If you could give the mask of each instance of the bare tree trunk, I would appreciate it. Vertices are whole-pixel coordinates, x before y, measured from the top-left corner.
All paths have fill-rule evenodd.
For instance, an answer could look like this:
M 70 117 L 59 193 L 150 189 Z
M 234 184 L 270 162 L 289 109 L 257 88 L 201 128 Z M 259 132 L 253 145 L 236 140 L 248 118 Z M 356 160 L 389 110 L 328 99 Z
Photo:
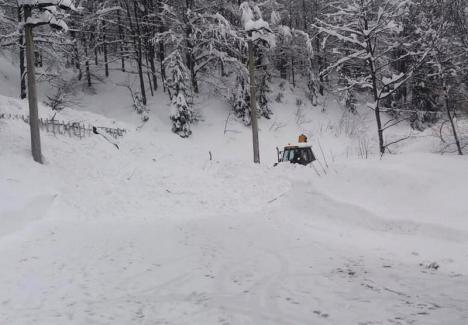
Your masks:
M 190 78 L 192 79 L 192 83 L 193 91 L 198 94 L 198 85 L 197 76 L 195 72 L 195 59 L 193 56 L 193 45 L 191 41 L 189 39 L 189 35 L 191 34 L 191 30 L 192 29 L 188 28 L 186 33 L 187 41 L 187 64 L 190 71 Z
M 24 39 L 23 34 L 24 36 L 24 31 L 21 31 L 21 34 L 19 38 L 19 48 L 20 70 L 20 98 L 24 100 L 27 96 L 26 89 L 26 78 L 25 57 L 25 48 Z M 23 19 L 21 7 L 18 7 L 18 22 L 22 22 Z
M 106 31 L 106 23 L 104 19 L 102 23 L 103 25 L 103 50 L 104 58 L 105 72 L 105 76 L 108 77 L 109 77 L 109 73 L 108 54 L 107 42 Z
M 315 50 L 317 54 L 316 55 L 318 68 L 319 74 L 319 80 L 320 84 L 319 87 L 319 91 L 320 95 L 324 96 L 324 88 L 323 84 L 325 80 L 324 77 L 321 72 L 324 70 L 324 66 L 322 54 L 321 56 L 320 51 L 320 35 L 317 35 L 316 38 L 316 50 Z
M 138 39 L 137 42 L 138 49 L 137 50 L 138 54 L 137 55 L 137 61 L 139 78 L 141 95 L 142 97 L 142 102 L 145 106 L 147 103 L 146 90 L 143 76 L 142 59 L 141 39 Z M 138 35 L 137 38 L 139 38 Z
M 85 70 L 87 81 L 88 88 L 92 86 L 92 82 L 91 78 L 90 69 L 89 57 L 88 44 L 86 36 L 83 36 L 83 43 L 85 58 Z
M 374 57 L 373 46 L 372 48 L 371 40 L 368 39 L 366 42 L 367 44 L 367 54 L 369 55 L 369 59 L 367 60 L 370 70 L 372 82 L 372 90 L 375 103 L 375 107 L 374 109 L 377 126 L 380 153 L 383 155 L 385 152 L 385 148 L 381 118 L 380 113 L 380 102 L 378 94 L 377 83 L 377 77 L 373 59 Z M 366 22 L 366 29 L 367 27 L 367 20 Z
M 155 61 L 155 54 L 154 45 L 153 45 L 149 43 L 148 45 L 149 47 L 149 55 L 150 67 L 153 81 L 154 89 L 157 90 L 158 88 L 158 84 L 156 72 Z
M 117 14 L 118 24 L 118 28 L 119 36 L 121 41 L 120 42 L 121 62 L 121 71 L 124 72 L 126 71 L 125 64 L 125 59 L 124 46 L 125 40 L 122 26 L 121 19 L 121 14 L 119 9 L 118 11 L 118 16 Z
M 137 10 L 138 5 L 137 1 L 134 0 L 133 10 L 135 17 L 135 22 L 136 30 L 133 24 L 130 9 L 128 2 L 125 2 L 127 13 L 128 18 L 131 28 L 133 35 L 134 45 L 137 56 L 136 57 L 140 85 L 140 89 L 142 100 L 143 105 L 147 105 L 147 100 L 144 80 L 142 56 L 142 45 L 140 29 L 139 23 L 138 8 Z
M 291 56 L 291 71 L 293 87 L 295 88 L 296 86 L 295 69 L 294 64 L 294 58 L 295 57 Z
M 163 90 L 165 91 L 166 89 L 165 85 L 166 75 L 165 68 L 163 63 L 165 59 L 165 49 L 163 41 L 159 41 L 158 48 L 158 57 L 160 62 L 161 78 L 163 86 Z M 156 8 L 158 20 L 157 26 L 158 24 L 158 32 L 161 33 L 165 31 L 165 28 L 163 20 L 161 18 L 163 4 L 161 0 L 157 0 L 156 7 Z
M 97 67 L 99 63 L 98 58 L 98 48 L 96 45 L 94 49 L 95 60 L 95 64 Z
M 455 142 L 457 147 L 458 153 L 459 155 L 463 155 L 463 153 L 458 135 L 453 117 L 450 111 L 450 107 L 448 90 L 446 85 L 444 85 L 444 89 L 445 105 L 446 110 L 451 126 Z
M 286 80 L 287 78 L 287 54 L 284 48 L 283 47 L 280 51 L 280 60 L 279 64 L 280 78 Z
M 150 88 L 151 96 L 154 97 L 154 93 L 153 86 L 152 82 L 151 73 L 148 69 L 149 63 L 148 51 L 146 49 L 145 53 L 146 67 L 146 72 L 148 80 L 149 88 Z
M 321 38 L 319 33 L 315 37 L 315 59 L 318 73 L 319 77 L 319 93 L 322 97 L 324 94 L 324 87 L 323 85 L 325 81 L 325 78 L 321 72 L 325 69 L 324 59 L 322 55 L 321 46 Z M 315 0 L 313 6 L 314 4 L 314 9 L 316 17 L 319 17 L 320 11 L 321 13 L 320 2 L 317 0 Z
M 76 31 L 70 31 L 70 34 L 73 40 L 73 50 L 72 63 L 78 71 L 78 80 L 82 80 L 82 73 L 80 60 L 79 53 L 78 45 L 78 41 L 76 37 Z
M 29 112 L 29 116 L 31 139 L 31 147 L 33 158 L 38 163 L 43 163 L 42 157 L 40 136 L 38 111 L 37 94 L 35 75 L 34 54 L 33 25 L 25 25 L 26 51 L 27 72 L 28 78 L 28 88 Z M 24 8 L 25 19 L 31 16 L 31 8 L 25 5 Z
M 165 48 L 163 42 L 159 42 L 158 57 L 159 55 L 161 74 L 161 78 L 163 86 L 163 88 L 164 92 L 166 88 L 165 83 L 166 77 L 166 73 L 164 64 L 165 56 Z
M 249 58 L 249 63 L 250 85 L 250 93 L 251 119 L 253 142 L 254 163 L 260 163 L 259 141 L 258 128 L 257 112 L 256 105 L 256 87 L 255 72 L 256 66 L 254 50 L 254 45 L 252 40 L 249 40 L 248 44 Z
M 185 29 L 186 55 L 187 65 L 190 71 L 191 77 L 192 87 L 194 92 L 197 93 L 199 92 L 198 82 L 195 70 L 195 59 L 193 51 L 194 51 L 194 46 L 190 39 L 193 31 L 189 23 L 188 11 L 193 9 L 193 0 L 186 0 L 186 6 L 184 14 L 184 23 L 186 24 Z
M 304 32 L 308 33 L 309 31 L 308 18 L 307 14 L 308 12 L 306 2 L 306 0 L 302 0 L 302 4 L 303 24 L 303 28 Z
M 156 54 L 155 53 L 155 45 L 151 41 L 149 37 L 147 37 L 146 44 L 146 51 L 150 65 L 151 72 L 153 85 L 156 92 L 158 88 L 158 84 L 156 72 L 155 61 Z M 147 35 L 155 35 L 156 31 L 157 22 L 155 16 L 155 10 L 154 6 L 153 1 L 146 0 L 145 4 L 147 8 L 147 15 L 146 19 L 147 25 Z

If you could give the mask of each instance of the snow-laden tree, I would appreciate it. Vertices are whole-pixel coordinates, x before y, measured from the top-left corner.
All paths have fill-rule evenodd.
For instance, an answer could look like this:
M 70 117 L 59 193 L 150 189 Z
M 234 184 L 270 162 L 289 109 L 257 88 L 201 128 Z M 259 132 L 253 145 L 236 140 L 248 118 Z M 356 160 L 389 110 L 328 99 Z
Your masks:
M 196 70 L 196 65 L 195 54 L 197 43 L 195 39 L 197 35 L 196 26 L 200 22 L 197 14 L 203 10 L 197 11 L 196 2 L 192 0 L 185 1 L 177 0 L 175 1 L 161 1 L 159 6 L 157 16 L 163 28 L 158 28 L 153 39 L 153 44 L 163 45 L 166 53 L 170 53 L 176 51 L 184 58 L 185 64 L 190 73 L 191 87 L 195 93 L 198 93 L 199 87 Z
M 194 70 L 194 61 L 192 41 L 193 34 L 187 32 L 189 21 L 191 14 L 186 7 L 177 8 L 166 4 L 162 9 L 161 13 L 161 17 L 166 27 L 164 31 L 156 33 L 154 39 L 152 40 L 153 44 L 164 44 L 165 51 L 168 53 L 162 64 L 165 76 L 164 83 L 164 87 L 168 92 L 172 105 L 170 116 L 173 123 L 172 131 L 184 138 L 191 135 L 191 125 L 194 119 L 194 114 L 192 108 L 192 102 L 191 98 L 194 88 L 198 88 L 198 84 Z M 193 26 L 189 27 L 192 31 Z
M 242 111 L 246 109 L 242 103 L 249 99 L 243 95 L 248 89 L 248 76 L 245 61 L 247 47 L 246 40 L 236 27 L 218 12 L 212 10 L 209 5 L 206 10 L 189 10 L 184 6 L 178 6 L 166 4 L 163 9 L 162 19 L 166 27 L 165 31 L 155 34 L 154 43 L 164 43 L 168 57 L 177 52 L 174 56 L 179 56 L 183 59 L 182 63 L 189 72 L 190 80 L 190 91 L 196 94 L 201 83 L 218 90 L 228 98 L 237 116 L 243 118 L 248 123 L 247 114 Z M 226 86 L 224 90 L 222 86 L 233 82 L 237 85 L 234 90 L 232 86 Z M 191 8 L 196 8 L 194 3 Z M 186 33 L 188 28 L 191 33 Z
M 57 2 L 47 1 L 42 1 L 36 10 L 32 11 L 29 22 L 34 23 L 35 41 L 35 61 L 36 67 L 42 68 L 37 71 L 41 78 L 49 81 L 57 78 L 66 66 L 67 62 L 67 56 L 71 47 L 70 41 L 66 33 L 61 31 L 65 20 L 69 16 L 61 9 L 53 6 L 43 7 Z M 10 51 L 14 51 L 18 58 L 18 64 L 21 78 L 20 90 L 19 92 L 22 99 L 27 98 L 26 91 L 25 42 L 24 31 L 23 27 L 26 19 L 25 12 L 22 2 L 7 0 L 0 0 L 0 49 L 6 49 Z M 47 25 L 60 28 L 50 29 Z M 62 8 L 68 8 L 67 6 L 61 5 Z M 24 2 L 29 4 L 34 2 Z
M 17 4 L 7 0 L 0 0 L 0 50 L 16 47 L 18 48 L 19 65 L 20 75 L 20 98 L 22 99 L 26 98 L 26 82 L 25 78 L 26 76 L 24 42 L 24 37 L 23 32 L 20 32 L 17 24 L 23 21 L 23 12 L 17 5 Z
M 4 0 L 0 0 L 0 49 L 13 44 L 16 42 L 16 37 L 18 37 L 17 28 L 18 20 L 21 15 L 16 5 L 10 1 Z
M 234 88 L 231 92 L 229 99 L 230 104 L 233 112 L 236 117 L 242 120 L 245 125 L 250 125 L 251 121 L 250 112 L 250 94 L 248 78 L 248 74 L 246 72 L 245 74 L 237 76 L 235 80 Z
M 388 104 L 395 104 L 388 100 L 412 77 L 413 73 L 425 60 L 433 45 L 433 41 L 437 36 L 436 30 L 421 31 L 419 41 L 421 45 L 416 47 L 411 43 L 406 42 L 407 36 L 403 34 L 403 28 L 402 19 L 408 15 L 411 2 L 395 0 L 349 0 L 337 5 L 335 11 L 328 14 L 326 20 L 317 19 L 315 26 L 319 32 L 324 33 L 337 41 L 338 46 L 334 48 L 336 60 L 321 74 L 326 74 L 344 67 L 356 67 L 354 71 L 346 77 L 348 84 L 346 88 L 357 87 L 370 90 L 374 102 L 367 104 L 375 113 L 380 154 L 384 154 L 389 146 L 400 140 L 385 142 L 384 131 L 401 122 L 400 120 L 383 123 L 381 113 L 396 109 Z M 397 71 L 394 67 L 394 63 L 403 60 L 409 63 L 404 71 Z
M 286 66 L 290 68 L 291 81 L 295 87 L 297 82 L 301 78 L 305 81 L 306 87 L 306 92 L 307 96 L 313 105 L 317 105 L 317 97 L 320 90 L 319 85 L 318 70 L 314 65 L 315 53 L 313 47 L 312 40 L 308 33 L 298 29 L 292 29 L 284 25 L 274 29 L 278 40 L 281 45 L 279 53 L 280 59 L 284 56 L 288 57 L 290 63 Z M 280 65 L 280 73 L 285 74 L 282 76 L 283 80 L 286 73 L 282 63 Z M 282 62 L 283 58 L 278 61 Z
M 434 3 L 432 11 L 440 13 L 436 19 L 442 26 L 440 31 L 441 37 L 438 38 L 423 71 L 426 73 L 426 87 L 431 89 L 432 99 L 433 105 L 446 113 L 446 123 L 442 123 L 441 132 L 441 139 L 445 144 L 444 150 L 451 151 L 456 151 L 459 155 L 463 155 L 463 150 L 468 144 L 468 135 L 462 134 L 458 128 L 457 121 L 457 117 L 467 101 L 468 95 L 467 91 L 468 71 L 468 38 L 466 34 L 468 19 L 468 4 L 455 0 L 448 3 L 450 6 Z M 447 125 L 454 140 L 448 139 L 443 136 L 444 125 Z M 433 19 L 431 21 L 426 24 L 433 23 Z
M 192 109 L 190 78 L 190 72 L 182 58 L 181 53 L 177 50 L 175 50 L 165 59 L 164 64 L 166 75 L 165 83 L 172 101 L 172 108 L 170 116 L 173 123 L 172 130 L 175 133 L 184 138 L 188 137 L 192 134 L 191 125 L 194 120 L 194 113 Z
M 249 72 L 256 74 L 255 85 L 252 85 L 252 78 L 250 78 L 250 87 L 255 93 L 255 100 L 258 104 L 257 114 L 270 119 L 272 112 L 269 106 L 268 94 L 270 93 L 270 75 L 269 71 L 270 67 L 270 62 L 269 58 L 271 49 L 275 48 L 276 44 L 276 38 L 270 26 L 269 22 L 263 19 L 263 15 L 259 6 L 252 2 L 243 2 L 240 6 L 241 16 L 241 20 L 246 37 L 253 53 L 248 60 L 253 60 L 253 71 Z M 251 96 L 251 101 L 253 100 Z

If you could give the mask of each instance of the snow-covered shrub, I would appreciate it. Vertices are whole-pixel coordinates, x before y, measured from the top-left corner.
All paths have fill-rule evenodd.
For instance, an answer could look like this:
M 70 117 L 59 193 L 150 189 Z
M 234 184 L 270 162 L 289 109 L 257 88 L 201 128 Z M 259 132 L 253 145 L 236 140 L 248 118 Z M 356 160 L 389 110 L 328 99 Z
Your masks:
M 50 107 L 54 111 L 59 111 L 63 110 L 66 106 L 66 97 L 67 97 L 63 87 L 59 87 L 54 94 L 45 96 L 47 99 L 43 103 Z
M 357 112 L 357 100 L 352 89 L 346 89 L 344 92 L 343 96 L 344 98 L 344 103 L 345 107 L 349 110 L 349 112 L 353 113 L 353 114 Z
M 184 93 L 180 91 L 173 99 L 173 104 L 170 117 L 173 123 L 172 131 L 180 136 L 184 138 L 189 137 L 192 133 L 190 126 L 193 121 L 193 112 L 190 106 Z
M 48 82 L 52 87 L 55 91 L 49 95 L 46 95 L 46 99 L 44 100 L 44 104 L 50 107 L 54 111 L 60 111 L 67 107 L 79 105 L 78 99 L 77 101 L 74 96 L 74 91 L 76 87 L 76 80 L 65 80 L 62 78 L 54 76 L 50 76 Z
M 131 85 L 129 81 L 128 84 L 121 84 L 129 90 L 132 100 L 132 106 L 136 113 L 142 116 L 142 121 L 145 122 L 149 120 L 149 110 L 146 105 L 144 105 L 142 96 L 140 92 L 136 91 L 133 90 Z
M 285 91 L 286 87 L 286 83 L 283 81 L 282 80 L 279 84 L 279 86 L 280 90 Z
M 299 107 L 303 106 L 303 100 L 300 98 L 296 98 L 296 106 Z
M 282 103 L 283 97 L 284 99 L 284 94 L 283 92 L 279 92 L 275 98 L 275 101 L 278 103 Z
M 136 91 L 133 97 L 133 106 L 135 110 L 138 114 L 142 115 L 142 121 L 145 122 L 149 120 L 149 112 L 148 108 L 144 105 L 141 93 Z

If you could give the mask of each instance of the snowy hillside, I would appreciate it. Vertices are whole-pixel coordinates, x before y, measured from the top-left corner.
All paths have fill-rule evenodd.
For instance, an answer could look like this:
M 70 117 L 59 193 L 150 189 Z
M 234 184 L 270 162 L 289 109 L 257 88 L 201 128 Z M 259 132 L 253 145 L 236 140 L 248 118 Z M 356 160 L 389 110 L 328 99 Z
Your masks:
M 181 139 L 170 131 L 164 110 L 169 100 L 161 93 L 153 100 L 150 120 L 143 126 L 115 84 L 102 84 L 104 95 L 85 96 L 78 107 L 58 113 L 56 119 L 127 128 L 127 134 L 118 140 L 120 151 L 99 136 L 79 138 L 42 133 L 45 165 L 37 165 L 29 156 L 29 127 L 21 121 L 0 120 L 0 324 L 425 324 L 465 324 L 468 320 L 466 288 L 468 284 L 468 208 L 464 203 L 468 179 L 466 159 L 429 153 L 437 143 L 436 138 L 415 138 L 399 149 L 420 147 L 427 152 L 364 158 L 359 152 L 361 138 L 372 137 L 372 122 L 364 116 L 343 122 L 343 114 L 336 102 L 323 112 L 321 107 L 296 107 L 296 97 L 302 97 L 300 90 L 287 91 L 283 103 L 275 103 L 273 119 L 260 121 L 262 165 L 251 164 L 251 130 L 235 119 L 226 120 L 229 110 L 221 101 L 202 95 L 197 106 L 202 118 L 190 139 Z M 300 132 L 308 133 L 319 161 L 312 167 L 285 165 L 274 167 L 276 147 L 294 140 Z M 0 113 L 26 113 L 26 103 L 9 96 L 0 98 Z M 364 128 L 357 136 L 347 134 L 346 123 L 354 123 L 352 129 Z M 52 111 L 41 105 L 41 117 L 50 118 Z

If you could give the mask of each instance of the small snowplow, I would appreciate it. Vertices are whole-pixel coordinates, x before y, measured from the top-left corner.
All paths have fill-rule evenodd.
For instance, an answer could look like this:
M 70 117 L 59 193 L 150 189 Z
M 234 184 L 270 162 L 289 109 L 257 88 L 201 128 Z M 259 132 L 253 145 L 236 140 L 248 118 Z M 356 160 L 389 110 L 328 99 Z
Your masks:
M 281 163 L 288 162 L 294 164 L 298 164 L 306 166 L 316 160 L 316 158 L 312 150 L 311 146 L 307 142 L 307 136 L 301 134 L 298 139 L 298 144 L 289 144 L 284 147 L 282 151 L 277 147 L 278 163 L 275 164 L 275 166 Z

